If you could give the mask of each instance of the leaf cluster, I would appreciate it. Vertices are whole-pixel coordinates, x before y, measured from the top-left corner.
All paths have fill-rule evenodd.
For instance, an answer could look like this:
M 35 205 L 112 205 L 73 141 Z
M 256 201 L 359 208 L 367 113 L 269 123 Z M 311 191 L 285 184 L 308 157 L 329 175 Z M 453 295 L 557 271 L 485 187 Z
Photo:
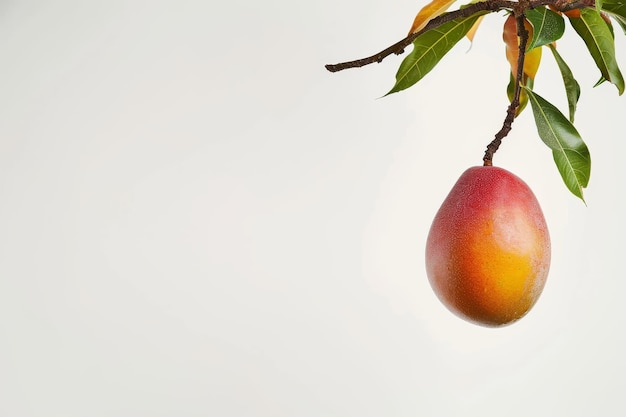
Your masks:
M 487 148 L 485 164 L 491 164 L 491 159 L 501 140 L 510 130 L 512 121 L 522 112 L 526 104 L 530 103 L 539 136 L 551 151 L 558 170 L 567 188 L 576 196 L 583 200 L 583 189 L 587 187 L 590 178 L 591 162 L 589 150 L 573 124 L 581 89 L 564 57 L 557 51 L 556 42 L 565 34 L 567 23 L 583 41 L 587 51 L 599 70 L 600 76 L 596 86 L 606 82 L 613 84 L 621 96 L 625 89 L 625 82 L 616 59 L 613 22 L 626 34 L 626 0 L 568 0 L 475 0 L 451 12 L 446 11 L 457 0 L 433 0 L 419 11 L 406 38 L 375 55 L 364 59 L 326 66 L 332 72 L 382 61 L 387 55 L 403 53 L 405 47 L 412 45 L 412 50 L 402 61 L 396 74 L 396 81 L 387 95 L 399 92 L 415 85 L 440 63 L 444 56 L 464 37 L 472 38 L 484 15 L 504 10 L 515 17 L 516 26 L 505 23 L 503 38 L 507 47 L 507 58 L 511 65 L 510 82 L 506 89 L 511 102 L 503 128 L 496 135 L 496 139 Z M 556 107 L 533 90 L 534 78 L 542 56 L 541 49 L 548 49 L 560 70 L 568 106 L 567 117 Z
M 626 35 L 626 5 L 623 0 L 606 0 L 597 2 L 595 7 L 576 8 L 563 13 L 553 10 L 546 5 L 521 11 L 532 27 L 531 35 L 524 53 L 527 59 L 532 52 L 544 47 L 549 49 L 561 73 L 568 104 L 568 118 L 556 107 L 532 90 L 534 75 L 525 74 L 522 80 L 516 81 L 513 62 L 508 93 L 509 98 L 512 102 L 517 82 L 522 88 L 516 116 L 520 113 L 527 101 L 531 104 L 539 136 L 552 152 L 554 160 L 567 188 L 576 196 L 583 199 L 583 190 L 588 184 L 591 166 L 589 150 L 573 124 L 577 105 L 580 95 L 580 87 L 566 61 L 557 50 L 555 42 L 563 36 L 566 28 L 566 20 L 582 40 L 600 72 L 600 78 L 596 86 L 607 81 L 616 87 L 620 95 L 624 92 L 625 83 L 615 56 L 613 20 Z M 396 74 L 396 82 L 388 94 L 399 92 L 412 86 L 425 77 L 460 40 L 473 30 L 480 17 L 494 11 L 485 10 L 466 16 L 461 16 L 419 35 L 413 42 L 413 49 L 402 62 Z M 436 15 L 424 16 L 424 11 L 432 11 L 441 15 L 452 2 L 448 0 L 434 0 L 421 11 L 415 19 L 422 24 Z

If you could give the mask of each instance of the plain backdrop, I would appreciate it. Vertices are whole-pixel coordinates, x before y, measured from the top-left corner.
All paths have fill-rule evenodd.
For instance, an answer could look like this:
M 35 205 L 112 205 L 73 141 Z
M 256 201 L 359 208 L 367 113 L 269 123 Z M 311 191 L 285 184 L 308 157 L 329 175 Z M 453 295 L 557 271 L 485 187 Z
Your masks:
M 624 242 L 626 231 L 623 164 L 625 99 L 608 83 L 592 89 L 600 74 L 570 26 L 558 46 L 583 88 L 576 125 L 591 150 L 593 166 L 585 204 L 566 191 L 546 146 L 539 140 L 529 108 L 517 120 L 493 162 L 521 176 L 536 193 L 550 227 L 553 247 L 552 266 L 545 291 L 534 309 L 519 323 L 500 329 L 481 328 L 453 316 L 436 299 L 424 273 L 424 243 L 433 216 L 454 182 L 467 167 L 480 164 L 485 146 L 502 124 L 507 104 L 508 67 L 501 38 L 502 15 L 488 15 L 472 44 L 463 39 L 421 83 L 405 92 L 381 98 L 391 88 L 401 57 L 392 56 L 380 64 L 331 75 L 323 65 L 370 55 L 404 37 L 423 1 L 160 1 L 4 1 L 0 2 L 0 415 L 10 417 L 210 416 L 324 417 L 333 416 L 556 416 L 625 415 L 626 364 Z M 565 111 L 565 96 L 558 70 L 547 49 L 534 89 Z M 626 42 L 616 26 L 618 60 L 626 70 Z

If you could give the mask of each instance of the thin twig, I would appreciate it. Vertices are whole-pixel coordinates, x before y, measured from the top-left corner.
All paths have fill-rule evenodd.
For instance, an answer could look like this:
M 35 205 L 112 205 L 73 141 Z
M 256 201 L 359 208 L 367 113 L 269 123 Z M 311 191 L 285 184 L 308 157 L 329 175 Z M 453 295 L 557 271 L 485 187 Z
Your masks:
M 505 3 L 509 7 L 513 7 L 516 2 L 505 0 L 489 0 L 472 4 L 465 8 L 446 13 L 431 19 L 425 27 L 418 31 L 408 35 L 408 36 L 374 55 L 364 58 L 336 64 L 328 64 L 324 67 L 331 72 L 336 72 L 350 68 L 362 67 L 375 62 L 379 63 L 385 58 L 393 54 L 399 55 L 403 53 L 406 47 L 412 44 L 418 36 L 426 32 L 457 18 L 468 17 L 476 13 L 483 11 L 496 11 L 501 9 Z
M 375 54 L 365 58 L 334 64 L 328 64 L 324 67 L 331 72 L 336 72 L 351 68 L 359 68 L 374 63 L 379 63 L 392 54 L 399 55 L 403 53 L 406 47 L 412 44 L 418 36 L 428 31 L 436 28 L 450 21 L 458 18 L 467 17 L 480 12 L 494 12 L 502 10 L 513 10 L 520 9 L 520 2 L 509 0 L 488 0 L 471 4 L 461 9 L 446 13 L 431 19 L 425 27 L 419 31 L 410 34 L 401 40 Z M 552 5 L 558 10 L 563 11 L 586 7 L 593 7 L 595 4 L 595 0 L 531 0 L 524 3 L 526 9 L 531 9 L 542 6 Z
M 529 34 L 524 25 L 525 21 L 525 16 L 523 12 L 515 13 L 517 28 L 517 33 L 519 37 L 519 44 L 517 65 L 517 69 L 515 77 L 515 85 L 514 96 L 507 110 L 507 113 L 502 128 L 496 134 L 494 139 L 488 145 L 483 158 L 484 166 L 491 166 L 493 157 L 495 153 L 498 149 L 502 141 L 512 129 L 512 125 L 516 116 L 517 109 L 520 104 L 520 98 L 522 83 L 524 72 L 524 65 L 526 50 Z

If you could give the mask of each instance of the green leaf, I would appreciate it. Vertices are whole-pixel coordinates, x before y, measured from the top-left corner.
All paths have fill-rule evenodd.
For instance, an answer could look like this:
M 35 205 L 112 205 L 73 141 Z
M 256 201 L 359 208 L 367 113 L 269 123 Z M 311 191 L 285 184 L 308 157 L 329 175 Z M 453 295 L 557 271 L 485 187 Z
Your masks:
M 573 194 L 584 201 L 582 189 L 588 185 L 590 175 L 591 163 L 590 155 L 587 147 L 572 123 L 554 106 L 528 88 L 525 88 L 532 107 L 539 136 L 552 151 L 554 160 L 566 186 Z
M 611 34 L 611 36 L 614 40 L 615 36 L 613 27 L 612 22 L 610 19 L 604 20 L 604 18 L 602 19 L 606 22 L 605 23 L 609 29 L 609 30 Z
M 625 35 L 626 33 L 626 18 L 623 18 L 623 17 L 610 14 L 610 16 L 614 18 L 614 20 L 620 25 Z
M 573 124 L 578 100 L 581 92 L 580 86 L 569 67 L 557 51 L 555 45 L 550 45 L 549 47 L 556 61 L 561 73 L 563 79 L 567 97 L 569 112 L 569 119 Z
M 403 90 L 412 86 L 419 81 L 436 66 L 446 53 L 450 51 L 453 46 L 460 41 L 471 28 L 478 18 L 487 12 L 480 12 L 468 17 L 460 18 L 455 19 L 436 28 L 428 31 L 417 37 L 413 44 L 413 50 L 403 61 L 400 66 L 396 75 L 396 82 L 394 86 L 387 94 L 388 95 Z
M 519 106 L 518 107 L 515 115 L 516 117 L 524 110 L 528 103 L 528 96 L 523 88 L 520 92 Z M 507 87 L 507 95 L 509 102 L 513 102 L 515 91 L 515 79 L 512 73 L 510 73 L 510 79 L 509 83 Z M 529 88 L 533 89 L 534 80 L 529 77 L 525 77 L 526 81 L 525 85 Z
M 626 19 L 626 3 L 622 0 L 604 0 L 601 5 L 602 10 L 606 12 L 620 16 Z
M 623 0 L 604 0 L 601 4 L 602 10 L 610 15 L 621 27 L 626 35 L 626 2 Z M 596 6 L 599 4 L 596 0 Z
M 565 23 L 562 16 L 544 7 L 539 7 L 539 8 L 528 10 L 526 13 L 526 17 L 533 27 L 533 37 L 530 41 L 527 47 L 527 51 L 528 51 L 534 48 L 552 43 L 559 39 L 563 36 L 565 28 Z
M 620 96 L 624 91 L 625 86 L 624 80 L 615 58 L 615 49 L 613 36 L 607 24 L 601 16 L 595 9 L 589 8 L 580 9 L 581 18 L 569 18 L 570 23 L 585 43 L 597 66 L 600 71 L 603 78 L 615 85 L 618 89 Z

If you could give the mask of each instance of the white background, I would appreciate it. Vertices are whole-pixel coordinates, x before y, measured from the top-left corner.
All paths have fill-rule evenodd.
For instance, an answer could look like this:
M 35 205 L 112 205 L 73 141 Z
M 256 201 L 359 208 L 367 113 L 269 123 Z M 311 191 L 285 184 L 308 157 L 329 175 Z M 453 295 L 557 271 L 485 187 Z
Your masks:
M 623 165 L 625 100 L 610 83 L 591 88 L 600 75 L 570 26 L 559 47 L 583 87 L 576 125 L 590 149 L 594 163 L 585 205 L 568 192 L 535 129 L 530 108 L 521 115 L 493 162 L 521 176 L 536 193 L 551 229 L 554 259 L 545 292 L 529 316 L 507 328 L 487 329 L 464 322 L 446 311 L 431 291 L 424 272 L 424 241 L 434 213 L 459 175 L 470 166 L 480 164 L 484 149 L 505 118 L 508 69 L 501 37 L 502 16 L 489 15 L 471 47 L 465 39 L 421 83 L 407 91 L 379 100 L 391 87 L 401 56 L 361 69 L 329 74 L 322 65 L 372 54 L 403 37 L 423 2 L 347 1 L 9 1 L 0 1 L 0 415 L 9 417 L 184 416 L 579 416 L 624 414 L 626 319 L 623 242 L 626 231 Z M 536 91 L 565 110 L 565 98 L 557 67 L 546 49 L 535 87 Z M 626 43 L 616 27 L 619 60 L 626 69 Z

